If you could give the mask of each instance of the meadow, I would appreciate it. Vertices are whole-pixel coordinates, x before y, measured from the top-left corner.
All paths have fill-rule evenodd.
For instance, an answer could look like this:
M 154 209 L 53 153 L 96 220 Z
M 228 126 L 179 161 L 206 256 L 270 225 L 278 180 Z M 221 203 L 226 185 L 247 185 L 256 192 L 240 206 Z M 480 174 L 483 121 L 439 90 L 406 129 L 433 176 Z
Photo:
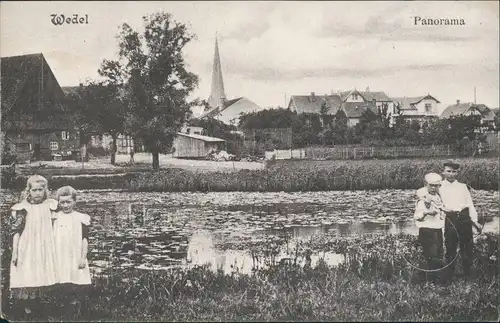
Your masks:
M 39 320 L 54 321 L 94 321 L 98 320 L 129 321 L 356 321 L 492 321 L 498 318 L 499 281 L 498 274 L 498 235 L 484 235 L 476 241 L 474 268 L 476 273 L 468 280 L 460 276 L 460 259 L 458 259 L 458 276 L 439 284 L 428 284 L 423 273 L 409 266 L 408 259 L 418 259 L 419 249 L 415 247 L 415 236 L 375 236 L 370 239 L 328 239 L 314 242 L 300 250 L 300 254 L 312 246 L 345 254 L 346 262 L 337 266 L 329 266 L 322 261 L 312 268 L 296 265 L 292 262 L 272 264 L 249 274 L 231 273 L 210 270 L 207 266 L 196 266 L 190 269 L 176 268 L 166 271 L 143 271 L 135 269 L 118 269 L 106 276 L 94 276 L 92 285 L 85 295 L 79 296 L 80 304 L 70 305 L 58 295 L 53 295 L 45 299 L 45 304 L 37 314 Z M 11 305 L 7 318 L 14 320 L 31 319 Z M 269 250 L 261 250 L 261 254 L 270 256 Z

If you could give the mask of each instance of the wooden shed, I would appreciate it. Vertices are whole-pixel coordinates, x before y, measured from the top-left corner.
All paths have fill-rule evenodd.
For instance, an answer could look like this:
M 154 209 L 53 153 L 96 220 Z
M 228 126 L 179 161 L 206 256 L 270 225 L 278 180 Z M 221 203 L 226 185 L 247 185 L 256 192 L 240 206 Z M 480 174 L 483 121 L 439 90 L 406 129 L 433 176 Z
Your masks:
M 174 148 L 173 157 L 180 158 L 204 158 L 211 153 L 219 151 L 225 149 L 225 145 L 226 141 L 223 139 L 212 137 L 195 134 L 188 134 L 179 132 L 174 140 L 173 147 Z

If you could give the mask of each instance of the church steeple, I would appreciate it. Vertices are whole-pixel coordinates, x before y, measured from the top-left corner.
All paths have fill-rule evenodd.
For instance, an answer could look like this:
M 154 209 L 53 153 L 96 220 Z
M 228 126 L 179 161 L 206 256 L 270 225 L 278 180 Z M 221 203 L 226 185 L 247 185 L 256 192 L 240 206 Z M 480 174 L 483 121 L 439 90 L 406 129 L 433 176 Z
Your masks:
M 212 83 L 211 88 L 211 93 L 208 102 L 211 109 L 217 108 L 218 107 L 222 107 L 224 102 L 226 99 L 223 80 L 218 45 L 217 36 L 216 34 L 215 47 L 215 51 L 213 65 Z

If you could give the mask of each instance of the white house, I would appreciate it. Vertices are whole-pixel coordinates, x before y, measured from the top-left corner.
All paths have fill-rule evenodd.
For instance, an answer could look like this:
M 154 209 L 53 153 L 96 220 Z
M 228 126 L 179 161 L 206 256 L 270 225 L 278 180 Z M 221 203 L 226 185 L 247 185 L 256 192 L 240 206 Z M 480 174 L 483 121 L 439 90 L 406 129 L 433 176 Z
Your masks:
M 441 102 L 431 95 L 427 93 L 427 95 L 415 97 L 393 97 L 394 106 L 392 115 L 396 117 L 398 113 L 398 106 L 400 116 L 407 120 L 416 120 L 422 123 L 429 119 L 438 118 L 439 116 L 439 105 Z

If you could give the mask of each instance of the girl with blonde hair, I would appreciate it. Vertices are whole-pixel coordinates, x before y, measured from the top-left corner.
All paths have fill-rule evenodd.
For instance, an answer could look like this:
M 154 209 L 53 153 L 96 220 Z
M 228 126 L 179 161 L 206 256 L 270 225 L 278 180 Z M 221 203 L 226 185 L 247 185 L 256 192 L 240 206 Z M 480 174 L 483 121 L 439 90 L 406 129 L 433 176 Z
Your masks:
M 60 211 L 56 215 L 56 219 L 54 223 L 54 234 L 55 240 L 56 260 L 60 284 L 81 285 L 88 285 L 91 283 L 87 257 L 88 249 L 88 240 L 90 220 L 89 215 L 78 212 L 74 209 L 76 202 L 77 194 L 75 189 L 70 186 L 65 186 L 57 189 L 57 197 Z M 73 285 L 72 289 L 76 288 Z
M 27 181 L 26 188 L 22 195 L 22 200 L 11 208 L 13 241 L 12 258 L 10 270 L 10 287 L 13 297 L 25 302 L 25 311 L 29 314 L 34 303 L 56 283 L 58 278 L 55 262 L 55 248 L 52 223 L 57 205 L 57 201 L 49 198 L 48 180 L 39 175 L 33 175 Z

